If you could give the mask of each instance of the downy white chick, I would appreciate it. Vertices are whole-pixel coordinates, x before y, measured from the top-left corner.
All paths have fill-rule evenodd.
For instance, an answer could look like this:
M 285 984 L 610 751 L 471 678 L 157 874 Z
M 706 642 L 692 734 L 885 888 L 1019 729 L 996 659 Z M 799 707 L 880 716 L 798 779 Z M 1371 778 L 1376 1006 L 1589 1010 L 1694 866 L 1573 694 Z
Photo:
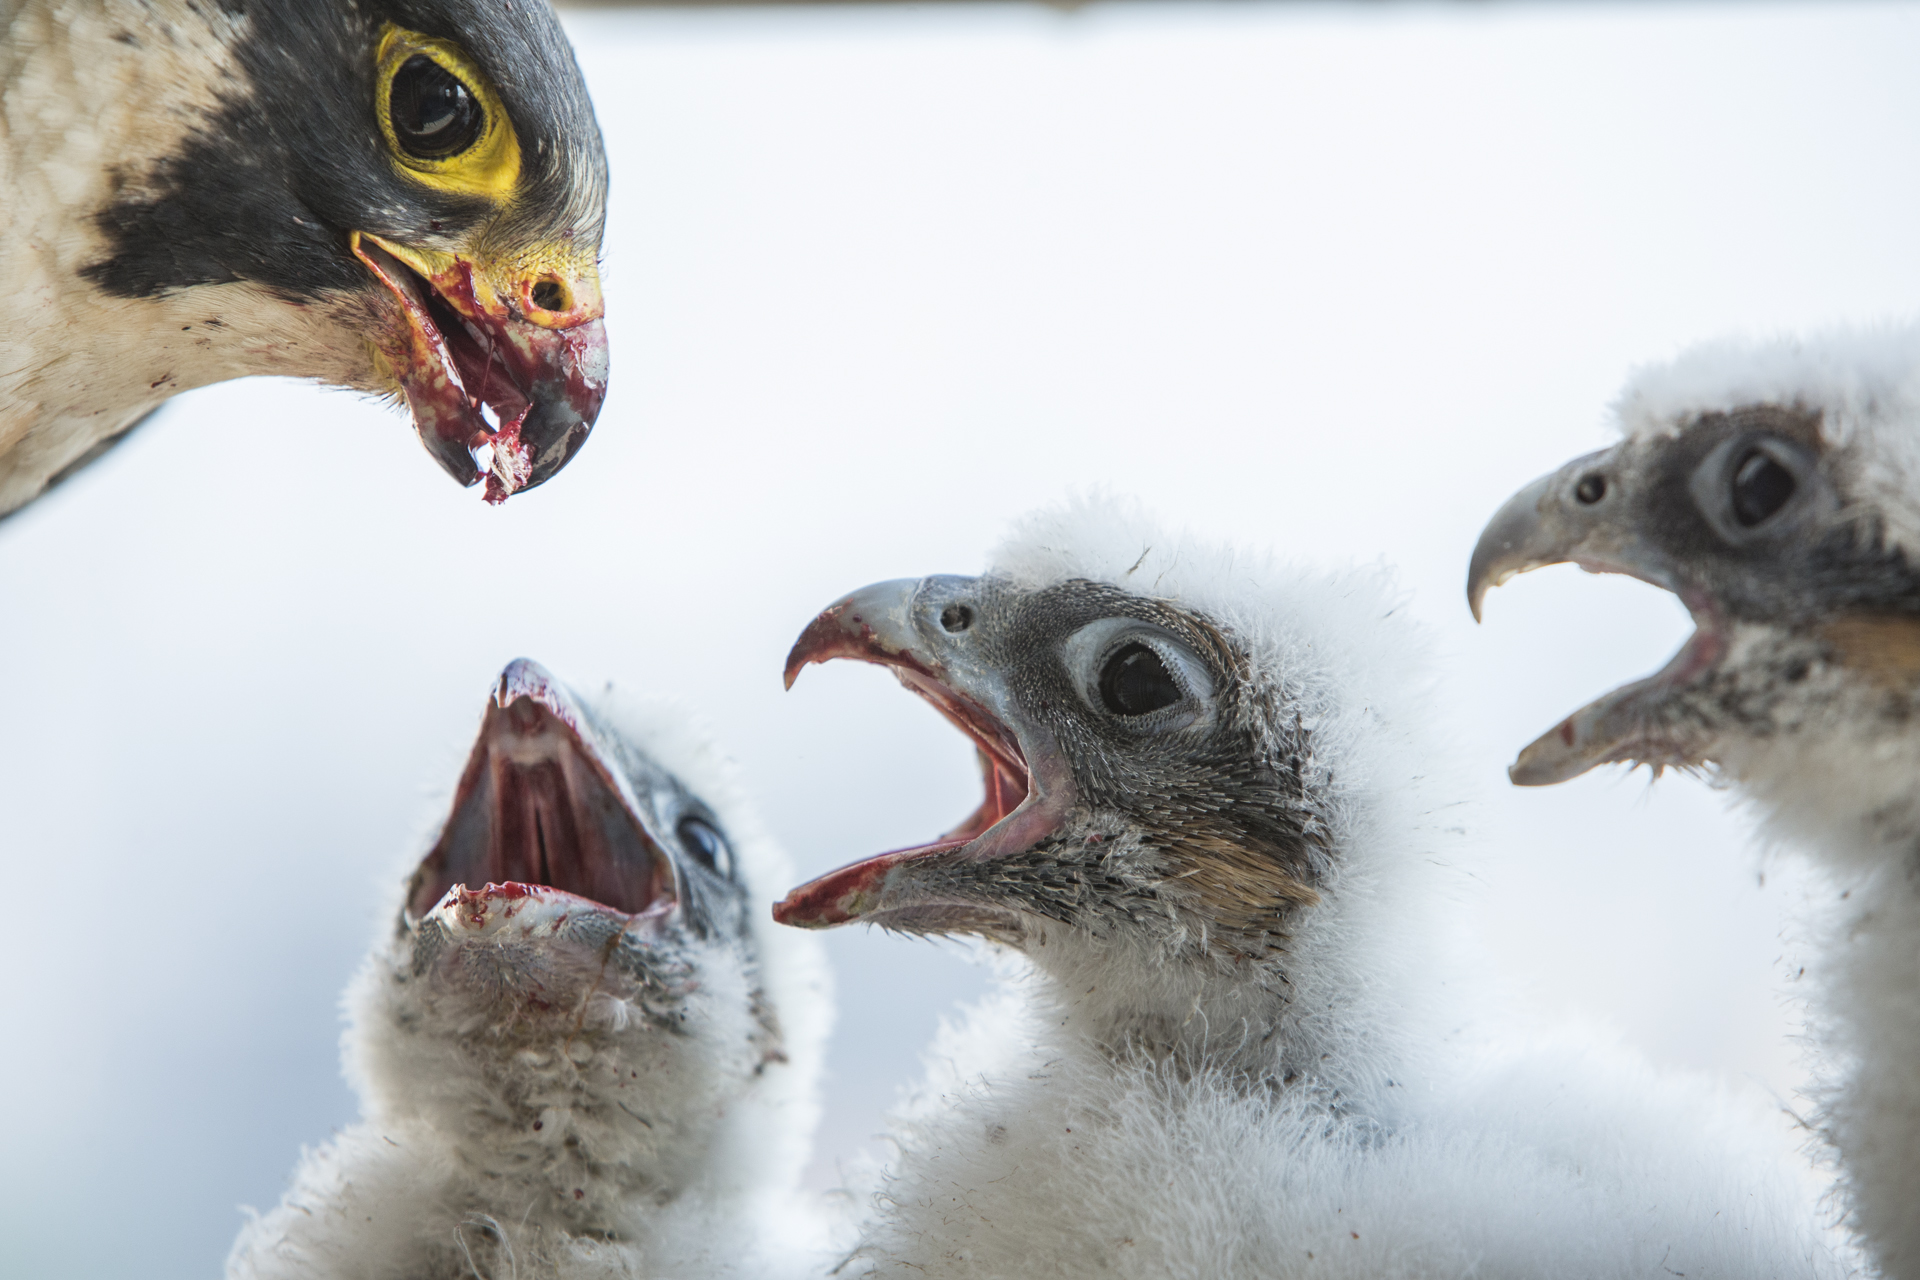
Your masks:
M 883 664 L 969 736 L 981 751 L 986 801 L 941 841 L 860 861 L 793 891 L 775 910 L 781 921 L 814 928 L 861 920 L 908 933 L 982 935 L 1025 959 L 1003 992 L 937 1046 L 933 1079 L 896 1127 L 898 1147 L 843 1274 L 966 1277 L 1470 1277 L 1825 1276 L 1839 1273 L 1816 1225 L 1815 1190 L 1765 1106 L 1692 1079 L 1663 1078 L 1626 1055 L 1574 1041 L 1506 1052 L 1461 1029 L 1470 1011 L 1441 939 L 1452 898 L 1450 807 L 1440 797 L 1414 637 L 1378 572 L 1323 576 L 1164 533 L 1123 507 L 1092 501 L 1027 519 L 982 575 L 876 584 L 833 604 L 802 634 L 787 667 L 842 657 Z
M 585 703 L 524 659 L 502 672 L 437 841 L 411 876 L 394 930 L 377 945 L 348 994 L 347 1070 L 362 1100 L 363 1119 L 303 1158 L 281 1205 L 244 1228 L 227 1263 L 233 1280 L 641 1277 L 778 1273 L 804 1264 L 811 1234 L 792 1192 L 816 1109 L 813 1087 L 828 1008 L 821 954 L 747 907 L 784 869 L 784 861 L 743 809 L 719 764 L 672 710 L 605 697 Z
M 1703 770 L 1736 788 L 1762 818 L 1769 842 L 1808 850 L 1833 881 L 1832 915 L 1816 922 L 1812 1043 L 1823 1075 L 1821 1126 L 1837 1152 L 1853 1225 L 1887 1276 L 1920 1277 L 1920 741 L 1920 385 L 1920 327 L 1826 333 L 1811 339 L 1710 345 L 1633 377 L 1614 408 L 1624 439 L 1526 487 L 1493 518 L 1473 555 L 1468 596 L 1477 617 L 1486 590 L 1521 571 L 1561 561 L 1644 579 L 1675 593 L 1690 611 L 1697 631 L 1661 672 L 1597 699 L 1527 747 L 1510 773 L 1519 785 L 1554 784 L 1608 761 Z

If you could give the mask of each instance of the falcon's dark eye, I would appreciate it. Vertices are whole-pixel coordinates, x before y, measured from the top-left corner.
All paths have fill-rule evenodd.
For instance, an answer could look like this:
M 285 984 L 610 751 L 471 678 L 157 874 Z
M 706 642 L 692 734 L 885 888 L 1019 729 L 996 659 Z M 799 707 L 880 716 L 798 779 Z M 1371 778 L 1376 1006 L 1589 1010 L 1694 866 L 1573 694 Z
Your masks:
M 682 845 L 688 853 L 704 864 L 730 879 L 734 876 L 733 856 L 727 841 L 715 827 L 700 818 L 690 816 L 682 819 L 677 828 L 677 834 Z
M 1123 646 L 1108 659 L 1101 672 L 1098 683 L 1101 700 L 1107 709 L 1117 715 L 1133 717 L 1144 715 L 1178 703 L 1182 697 L 1182 691 L 1158 654 L 1144 644 L 1136 642 Z
M 1748 452 L 1734 468 L 1732 482 L 1732 507 L 1735 518 L 1742 527 L 1753 528 L 1778 512 L 1793 497 L 1797 483 L 1791 472 L 1766 452 L 1756 449 Z
M 485 128 L 485 112 L 467 85 L 429 56 L 416 53 L 393 74 L 389 101 L 390 117 L 395 137 L 409 155 L 422 159 L 446 159 L 471 148 Z

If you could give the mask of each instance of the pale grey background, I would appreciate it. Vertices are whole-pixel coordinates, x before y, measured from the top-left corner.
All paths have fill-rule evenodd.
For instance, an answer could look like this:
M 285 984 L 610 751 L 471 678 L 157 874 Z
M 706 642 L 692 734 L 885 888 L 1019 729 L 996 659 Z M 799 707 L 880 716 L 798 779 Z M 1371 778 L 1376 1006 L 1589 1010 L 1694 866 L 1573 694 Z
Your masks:
M 1609 1022 L 1662 1062 L 1756 1077 L 1787 1096 L 1797 1079 L 1777 961 L 1788 890 L 1760 885 L 1738 821 L 1699 783 L 1600 775 L 1545 793 L 1507 790 L 1501 770 L 1518 746 L 1591 695 L 1662 662 L 1686 630 L 1681 610 L 1652 588 L 1555 569 L 1499 593 L 1477 632 L 1460 597 L 1466 556 L 1481 522 L 1518 483 L 1604 440 L 1602 409 L 1630 366 L 1706 336 L 1906 313 L 1920 294 L 1920 10 L 1908 5 L 1708 7 L 1135 7 L 596 13 L 571 18 L 608 137 L 616 184 L 606 255 L 614 387 L 590 447 L 560 480 L 495 512 L 443 480 L 396 414 L 351 396 L 262 381 L 196 392 L 61 494 L 0 529 L 0 867 L 7 893 L 0 947 L 0 1274 L 188 1278 L 215 1273 L 244 1203 L 272 1203 L 298 1150 L 353 1115 L 335 1068 L 336 996 L 388 905 L 392 878 L 456 768 L 493 672 L 522 653 L 585 685 L 609 676 L 693 700 L 726 739 L 805 874 L 936 833 L 978 799 L 967 744 L 878 671 L 835 666 L 781 694 L 779 660 L 811 612 L 848 588 L 889 576 L 976 569 L 1007 517 L 1078 484 L 1141 493 L 1169 519 L 1318 560 L 1394 560 L 1439 644 L 1455 702 L 1457 757 L 1483 784 L 1478 900 L 1465 909 L 1505 980 L 1545 1008 Z M 832 937 L 842 1001 L 816 1185 L 869 1136 L 939 1015 L 983 980 L 949 949 L 846 932 Z

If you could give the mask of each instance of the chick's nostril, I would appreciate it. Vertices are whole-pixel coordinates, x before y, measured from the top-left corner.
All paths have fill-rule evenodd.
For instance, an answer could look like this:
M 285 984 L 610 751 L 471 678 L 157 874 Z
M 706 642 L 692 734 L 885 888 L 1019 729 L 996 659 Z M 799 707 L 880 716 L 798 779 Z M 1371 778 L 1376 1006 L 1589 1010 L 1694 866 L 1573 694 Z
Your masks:
M 945 607 L 940 616 L 940 623 L 943 629 L 950 633 L 963 632 L 971 626 L 973 619 L 973 611 L 965 604 L 953 604 Z
M 546 278 L 538 281 L 533 285 L 530 294 L 532 303 L 543 310 L 556 312 L 568 310 L 571 304 L 571 296 L 564 283 L 555 278 Z
M 1598 473 L 1590 473 L 1582 478 L 1575 487 L 1575 495 L 1578 501 L 1585 505 L 1592 505 L 1601 501 L 1606 495 L 1608 487 L 1606 478 Z

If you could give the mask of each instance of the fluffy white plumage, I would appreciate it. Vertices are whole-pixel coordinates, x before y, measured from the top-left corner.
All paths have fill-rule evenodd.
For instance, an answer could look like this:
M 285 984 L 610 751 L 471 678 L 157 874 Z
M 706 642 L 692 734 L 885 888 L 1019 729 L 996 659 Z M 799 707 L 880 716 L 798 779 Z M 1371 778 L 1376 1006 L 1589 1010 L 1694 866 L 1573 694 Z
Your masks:
M 1032 918 L 1000 992 L 941 1035 L 928 1080 L 895 1125 L 899 1152 L 882 1171 L 848 1271 L 901 1276 L 1458 1277 L 1832 1276 L 1845 1271 L 1819 1224 L 1817 1181 L 1775 1109 L 1750 1094 L 1703 1079 L 1655 1072 L 1629 1054 L 1582 1037 L 1519 1037 L 1483 1012 L 1472 962 L 1446 926 L 1458 892 L 1458 788 L 1440 767 L 1417 642 L 1381 572 L 1307 572 L 1159 529 L 1127 505 L 1096 499 L 1030 516 L 996 554 L 992 575 L 1031 589 L 1086 578 L 1205 615 L 1227 635 L 1277 722 L 1299 720 L 1313 746 L 1303 774 L 1329 829 L 1318 904 L 1298 908 L 1284 954 L 1223 966 L 1181 960 L 1155 944 Z
M 762 909 L 748 909 L 744 946 L 717 934 L 679 954 L 695 978 L 670 1030 L 648 1023 L 641 1009 L 605 995 L 588 999 L 572 1032 L 518 1034 L 504 1051 L 478 1017 L 461 1021 L 459 1002 L 423 997 L 411 940 L 385 929 L 346 997 L 345 1069 L 362 1101 L 363 1118 L 323 1146 L 304 1153 L 282 1204 L 245 1226 L 226 1267 L 231 1280 L 339 1280 L 383 1277 L 588 1278 L 799 1274 L 816 1270 L 823 1230 L 794 1190 L 817 1113 L 816 1079 L 830 1014 L 827 974 L 816 939 L 774 926 Z M 785 858 L 741 798 L 729 766 L 675 706 L 626 698 L 609 690 L 584 708 L 600 739 L 628 759 L 638 752 L 702 800 L 725 830 L 752 908 L 790 874 Z M 763 1064 L 748 1059 L 769 1005 L 777 1021 L 780 1053 Z M 575 1203 L 603 1206 L 587 1231 L 567 1213 L 573 1180 Z M 654 1124 L 616 1128 L 598 1114 L 648 1112 Z

